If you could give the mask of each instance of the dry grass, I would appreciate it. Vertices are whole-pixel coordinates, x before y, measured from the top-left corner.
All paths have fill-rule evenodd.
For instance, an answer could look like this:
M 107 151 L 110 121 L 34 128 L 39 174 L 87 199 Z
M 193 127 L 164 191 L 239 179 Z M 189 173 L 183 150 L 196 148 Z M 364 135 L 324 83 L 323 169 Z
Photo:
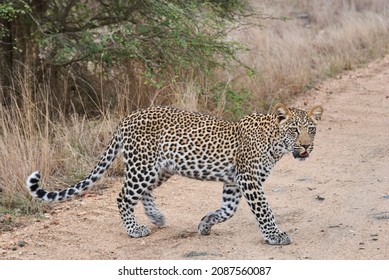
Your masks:
M 30 89 L 22 88 L 23 104 L 14 104 L 5 108 L 0 106 L 0 214 L 14 208 L 19 212 L 30 213 L 42 211 L 42 205 L 32 200 L 24 188 L 24 181 L 30 173 L 36 170 L 40 170 L 44 181 L 50 177 L 50 189 L 66 185 L 70 182 L 80 180 L 94 165 L 95 160 L 108 142 L 118 119 L 113 119 L 108 116 L 95 121 L 76 116 L 66 120 L 63 113 L 57 111 L 54 118 L 49 111 L 47 97 L 50 93 L 43 89 L 33 89 L 41 96 L 32 99 Z M 30 101 L 39 99 L 43 101 L 35 104 Z M 14 82 L 26 84 L 22 79 Z
M 253 110 L 266 111 L 272 103 L 281 100 L 285 101 L 313 86 L 320 79 L 333 76 L 341 71 L 351 69 L 388 53 L 389 45 L 389 4 L 384 0 L 358 0 L 350 1 L 320 0 L 272 1 L 253 1 L 264 13 L 277 17 L 287 17 L 286 20 L 267 20 L 260 22 L 267 28 L 253 28 L 236 31 L 230 36 L 248 45 L 251 50 L 242 55 L 242 59 L 249 66 L 256 70 L 256 74 L 249 78 L 239 67 L 218 73 L 211 77 L 189 74 L 186 82 L 175 82 L 173 77 L 171 86 L 143 98 L 149 103 L 169 104 L 189 110 L 209 111 L 232 118 Z M 58 187 L 81 178 L 89 172 L 111 136 L 119 118 L 131 108 L 145 103 L 141 100 L 129 100 L 128 94 L 135 86 L 130 82 L 122 84 L 115 83 L 118 105 L 116 117 L 108 114 L 109 108 L 101 108 L 101 119 L 92 120 L 77 116 L 66 119 L 63 112 L 53 112 L 49 105 L 50 92 L 44 88 L 31 88 L 35 84 L 24 77 L 15 79 L 22 90 L 23 102 L 4 108 L 0 106 L 0 214 L 8 209 L 17 209 L 25 213 L 40 211 L 41 206 L 29 198 L 23 186 L 27 176 L 34 170 L 41 170 L 44 180 L 52 187 Z M 42 100 L 33 104 L 31 100 Z M 32 96 L 32 91 L 40 96 Z
M 265 14 L 281 20 L 269 19 L 261 22 L 264 27 L 251 28 L 235 31 L 232 37 L 248 45 L 250 51 L 242 55 L 242 60 L 249 66 L 256 70 L 257 74 L 248 79 L 241 70 L 233 69 L 221 78 L 234 80 L 239 87 L 247 87 L 252 94 L 252 110 L 267 110 L 272 103 L 282 100 L 286 102 L 296 94 L 300 94 L 310 88 L 321 79 L 334 76 L 342 71 L 358 67 L 372 60 L 387 54 L 389 50 L 389 2 L 382 0 L 356 0 L 352 1 L 320 0 L 308 0 L 288 1 L 277 0 L 273 1 L 253 1 L 255 8 L 261 10 Z

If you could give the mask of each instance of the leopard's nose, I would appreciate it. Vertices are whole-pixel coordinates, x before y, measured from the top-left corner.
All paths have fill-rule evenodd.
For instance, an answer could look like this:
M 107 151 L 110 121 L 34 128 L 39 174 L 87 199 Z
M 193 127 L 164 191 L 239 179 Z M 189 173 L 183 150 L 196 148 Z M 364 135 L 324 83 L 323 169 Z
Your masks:
M 300 145 L 307 151 L 310 146 L 311 145 L 304 144 Z

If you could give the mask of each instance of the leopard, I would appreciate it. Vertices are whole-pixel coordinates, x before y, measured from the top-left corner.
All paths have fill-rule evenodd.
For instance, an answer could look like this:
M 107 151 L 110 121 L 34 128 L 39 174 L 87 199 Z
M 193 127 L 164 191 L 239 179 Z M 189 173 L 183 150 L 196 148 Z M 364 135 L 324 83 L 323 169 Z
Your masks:
M 158 106 L 137 110 L 126 116 L 118 125 L 106 149 L 93 169 L 85 178 L 75 184 L 56 191 L 48 191 L 40 186 L 41 175 L 39 171 L 34 172 L 27 178 L 25 186 L 33 198 L 47 202 L 61 202 L 84 194 L 102 177 L 120 151 L 123 157 L 125 173 L 124 184 L 117 198 L 118 210 L 125 229 L 128 235 L 135 238 L 148 236 L 151 232 L 148 226 L 138 223 L 135 217 L 134 208 L 140 200 L 146 215 L 156 227 L 165 227 L 165 217 L 156 204 L 153 191 L 172 176 L 177 175 L 200 180 L 223 182 L 221 205 L 217 210 L 210 212 L 203 217 L 197 227 L 198 234 L 209 235 L 213 226 L 226 221 L 234 216 L 242 196 L 247 200 L 249 208 L 254 215 L 265 243 L 273 245 L 283 245 L 290 244 L 292 240 L 287 233 L 280 230 L 277 226 L 273 212 L 267 201 L 264 191 L 264 184 L 276 163 L 286 154 L 290 153 L 298 160 L 306 160 L 313 150 L 317 124 L 322 116 L 323 110 L 322 106 L 314 106 L 309 110 L 298 109 L 279 103 L 274 106 L 272 110 L 265 114 L 255 112 L 233 122 L 207 114 L 182 110 L 170 107 Z

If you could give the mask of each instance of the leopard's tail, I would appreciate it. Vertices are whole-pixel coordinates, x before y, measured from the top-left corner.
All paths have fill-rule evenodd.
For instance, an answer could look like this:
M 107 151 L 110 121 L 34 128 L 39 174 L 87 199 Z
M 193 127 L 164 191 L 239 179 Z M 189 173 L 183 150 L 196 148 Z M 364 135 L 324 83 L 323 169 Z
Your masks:
M 43 189 L 39 186 L 40 175 L 39 171 L 35 171 L 27 178 L 26 182 L 26 186 L 32 196 L 40 200 L 47 202 L 64 201 L 72 198 L 76 196 L 84 193 L 92 187 L 95 182 L 101 178 L 103 174 L 110 166 L 114 160 L 118 153 L 121 147 L 121 138 L 118 132 L 116 132 L 113 137 L 110 141 L 105 151 L 101 157 L 99 161 L 89 175 L 79 182 L 74 185 L 64 189 L 57 191 L 47 191 Z

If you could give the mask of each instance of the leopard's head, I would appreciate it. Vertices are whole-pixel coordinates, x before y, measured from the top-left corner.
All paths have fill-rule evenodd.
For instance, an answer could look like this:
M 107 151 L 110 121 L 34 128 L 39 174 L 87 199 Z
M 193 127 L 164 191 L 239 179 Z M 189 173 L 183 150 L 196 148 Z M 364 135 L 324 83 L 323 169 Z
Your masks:
M 316 126 L 322 115 L 324 109 L 320 106 L 316 106 L 307 111 L 294 108 L 289 108 L 283 104 L 277 104 L 274 108 L 274 112 L 280 125 L 281 137 L 287 151 L 292 152 L 294 157 L 298 159 L 303 160 L 307 158 L 313 149 L 314 145 L 314 139 L 316 132 Z

